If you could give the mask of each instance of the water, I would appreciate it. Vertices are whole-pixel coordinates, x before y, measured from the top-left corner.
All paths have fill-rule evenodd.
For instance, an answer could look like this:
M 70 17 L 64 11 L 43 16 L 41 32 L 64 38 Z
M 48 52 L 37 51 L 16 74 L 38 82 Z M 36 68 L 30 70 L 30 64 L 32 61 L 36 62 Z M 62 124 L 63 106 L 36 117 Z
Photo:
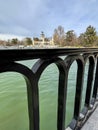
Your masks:
M 27 109 L 27 106 L 26 85 L 23 76 L 17 73 L 11 72 L 6 72 L 8 73 L 4 73 L 0 74 L 0 130 L 29 130 L 28 107 Z M 57 106 L 58 82 L 58 75 L 59 73 L 57 68 L 55 64 L 52 64 L 46 68 L 40 79 L 39 84 L 39 88 L 40 108 L 40 129 L 43 130 L 57 130 Z M 76 73 L 77 65 L 75 61 L 74 63 L 70 69 L 70 73 L 68 79 L 67 101 L 66 114 L 66 127 L 71 120 L 73 115 L 75 92 L 76 76 L 75 76 L 77 72 Z M 24 61 L 21 63 L 25 64 L 31 68 L 34 63 L 35 62 L 29 61 Z M 85 86 L 84 90 L 83 95 L 85 95 L 86 87 L 86 85 L 83 86 Z M 82 105 L 83 107 L 83 102 Z

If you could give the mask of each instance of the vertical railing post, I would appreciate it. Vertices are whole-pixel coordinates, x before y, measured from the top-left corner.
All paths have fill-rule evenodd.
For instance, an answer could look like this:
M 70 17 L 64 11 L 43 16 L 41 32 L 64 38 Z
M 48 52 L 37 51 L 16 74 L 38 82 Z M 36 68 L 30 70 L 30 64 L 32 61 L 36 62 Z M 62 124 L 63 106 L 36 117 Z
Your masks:
M 88 73 L 87 86 L 86 93 L 85 102 L 85 106 L 88 108 L 90 108 L 90 100 L 92 87 L 93 80 L 94 68 L 95 64 L 93 58 L 91 56 L 89 59 L 89 68 Z
M 65 130 L 65 119 L 66 105 L 66 90 L 67 80 L 65 79 L 67 79 L 66 75 L 63 74 L 65 73 L 60 72 L 59 76 L 59 80 L 58 95 L 58 114 L 57 127 L 58 127 L 57 130 Z
M 67 63 L 68 71 L 69 71 L 71 64 L 76 60 L 78 65 L 77 72 L 76 88 L 75 97 L 75 102 L 74 109 L 73 118 L 70 124 L 69 123 L 69 127 L 73 130 L 75 130 L 76 127 L 79 119 L 81 105 L 82 93 L 83 83 L 84 69 L 84 61 L 82 57 L 83 56 L 77 55 L 75 56 L 69 56 L 65 59 L 66 65 Z
M 95 100 L 97 98 L 97 94 L 98 84 L 98 57 L 97 59 L 96 65 L 95 78 L 94 87 L 93 92 L 93 96 L 92 96 Z
M 77 60 L 78 65 L 77 76 L 76 90 L 75 99 L 75 103 L 74 114 L 74 118 L 77 120 L 79 120 L 80 109 L 81 107 L 82 93 L 83 85 L 84 71 L 84 67 L 83 63 L 80 62 L 80 60 Z

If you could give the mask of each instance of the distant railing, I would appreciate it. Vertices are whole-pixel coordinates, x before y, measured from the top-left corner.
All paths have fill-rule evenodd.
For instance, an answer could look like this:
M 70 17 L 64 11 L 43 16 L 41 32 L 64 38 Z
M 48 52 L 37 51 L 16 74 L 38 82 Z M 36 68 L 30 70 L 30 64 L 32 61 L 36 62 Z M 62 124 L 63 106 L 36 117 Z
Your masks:
M 57 130 L 65 130 L 65 125 L 66 105 L 67 85 L 69 70 L 73 62 L 76 61 L 77 63 L 77 73 L 76 88 L 75 97 L 74 112 L 72 121 L 70 123 L 66 129 L 70 130 L 72 129 L 73 130 L 80 129 L 91 113 L 92 113 L 96 106 L 97 95 L 98 79 L 98 49 L 96 48 L 81 48 L 79 49 L 75 48 L 65 49 L 61 48 L 63 49 L 24 49 L 4 50 L 0 50 L 0 72 L 7 72 L 9 71 L 18 72 L 23 75 L 24 75 L 26 81 L 27 87 L 28 104 L 29 116 L 29 130 L 40 130 L 39 121 L 40 116 L 39 109 L 39 93 L 38 84 L 40 77 L 42 73 L 49 64 L 55 63 L 58 68 L 59 72 L 58 91 L 58 96 L 57 117 Z M 81 105 L 82 95 L 83 83 L 84 75 L 84 71 L 87 60 L 89 60 L 89 65 L 87 83 L 85 102 L 84 107 L 82 111 L 80 111 Z M 16 61 L 28 60 L 31 59 L 38 59 L 37 61 L 32 68 L 33 69 L 30 69 L 26 66 L 19 63 L 16 63 Z M 91 98 L 91 94 L 92 86 L 93 88 L 93 93 Z M 61 56 L 65 56 L 64 60 L 59 57 Z M 94 80 L 94 85 L 93 87 L 92 84 Z M 94 74 L 94 69 L 95 71 L 95 77 Z

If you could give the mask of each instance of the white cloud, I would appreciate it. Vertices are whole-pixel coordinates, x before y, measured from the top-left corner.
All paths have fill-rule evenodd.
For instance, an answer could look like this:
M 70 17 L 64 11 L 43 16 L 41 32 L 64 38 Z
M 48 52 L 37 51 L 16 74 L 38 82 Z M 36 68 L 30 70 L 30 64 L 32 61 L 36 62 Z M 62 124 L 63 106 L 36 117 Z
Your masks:
M 54 0 L 55 1 L 51 0 L 1 0 L 0 3 L 0 32 L 3 33 L 9 33 L 19 35 L 28 35 L 32 36 L 34 34 L 40 34 L 40 31 L 45 31 L 48 35 L 52 35 L 53 30 L 59 25 L 60 25 L 64 26 L 66 31 L 69 29 L 76 29 L 78 32 L 82 30 L 83 27 L 84 29 L 87 25 L 92 24 L 96 25 L 98 29 L 97 21 L 98 21 L 97 11 L 98 12 L 97 6 L 98 2 L 95 0 L 81 0 L 83 1 L 77 0 Z
M 18 38 L 18 40 L 21 40 L 25 37 L 16 35 L 8 34 L 0 34 L 0 40 L 6 40 L 6 41 L 13 38 Z

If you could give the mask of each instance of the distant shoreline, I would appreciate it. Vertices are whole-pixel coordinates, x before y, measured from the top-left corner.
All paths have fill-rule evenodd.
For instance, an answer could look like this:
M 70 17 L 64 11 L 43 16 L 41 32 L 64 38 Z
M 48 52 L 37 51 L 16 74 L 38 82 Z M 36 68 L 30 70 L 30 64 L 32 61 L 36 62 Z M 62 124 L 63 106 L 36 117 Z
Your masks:
M 67 46 L 61 47 L 53 45 L 55 46 L 52 46 L 48 45 L 38 46 L 39 45 L 31 46 L 4 46 L 0 45 L 0 49 L 41 49 L 54 48 L 98 48 L 98 46 L 85 47 L 81 46 Z

